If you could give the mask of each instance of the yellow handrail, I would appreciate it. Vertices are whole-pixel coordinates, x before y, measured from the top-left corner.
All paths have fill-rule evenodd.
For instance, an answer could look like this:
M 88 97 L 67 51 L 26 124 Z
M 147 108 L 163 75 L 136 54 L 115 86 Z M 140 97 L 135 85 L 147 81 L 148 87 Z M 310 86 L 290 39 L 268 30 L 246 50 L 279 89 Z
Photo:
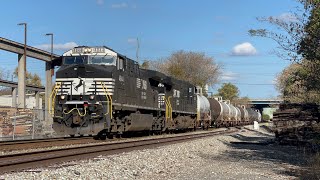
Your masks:
M 171 121 L 172 119 L 172 108 L 170 100 L 170 98 L 172 98 L 170 95 L 168 98 L 169 109 L 171 110 L 169 110 Z
M 166 105 L 166 121 L 168 121 L 170 119 L 172 122 L 172 109 L 170 101 L 171 95 L 170 97 L 169 95 L 168 100 L 164 97 L 164 98 Z
M 165 116 L 166 122 L 168 119 L 169 114 L 168 110 L 169 108 L 168 107 L 168 103 L 164 95 L 163 97 L 166 105 Z
M 53 115 L 54 114 L 54 110 L 55 100 L 57 93 L 60 88 L 62 83 L 60 82 L 59 82 L 55 84 L 54 88 L 51 93 L 50 97 L 48 98 L 49 108 L 49 114 Z M 50 105 L 50 100 L 52 100 L 51 103 L 51 108 Z
M 102 87 L 104 91 L 104 93 L 105 93 L 109 103 L 110 103 L 110 108 L 109 106 L 110 110 L 110 112 L 108 108 L 108 111 L 105 115 L 109 113 L 110 113 L 110 117 L 112 120 L 112 98 L 109 93 L 103 82 L 101 82 Z

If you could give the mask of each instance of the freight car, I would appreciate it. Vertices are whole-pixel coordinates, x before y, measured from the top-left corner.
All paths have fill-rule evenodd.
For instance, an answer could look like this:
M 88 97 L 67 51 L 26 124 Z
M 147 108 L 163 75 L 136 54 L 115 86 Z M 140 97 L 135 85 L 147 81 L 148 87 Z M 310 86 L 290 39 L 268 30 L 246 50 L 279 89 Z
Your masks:
M 102 139 L 116 135 L 129 134 L 133 132 L 158 133 L 173 131 L 185 131 L 194 130 L 197 128 L 208 129 L 210 125 L 221 126 L 232 126 L 244 124 L 241 121 L 248 121 L 257 116 L 243 115 L 240 113 L 247 110 L 234 107 L 228 102 L 223 102 L 220 100 L 208 99 L 202 94 L 202 90 L 187 82 L 178 80 L 156 71 L 139 68 L 138 63 L 128 58 L 105 46 L 92 47 L 84 46 L 78 46 L 64 53 L 62 57 L 62 65 L 56 73 L 56 82 L 50 97 L 51 106 L 50 111 L 53 117 L 53 128 L 57 134 L 64 135 L 95 135 Z

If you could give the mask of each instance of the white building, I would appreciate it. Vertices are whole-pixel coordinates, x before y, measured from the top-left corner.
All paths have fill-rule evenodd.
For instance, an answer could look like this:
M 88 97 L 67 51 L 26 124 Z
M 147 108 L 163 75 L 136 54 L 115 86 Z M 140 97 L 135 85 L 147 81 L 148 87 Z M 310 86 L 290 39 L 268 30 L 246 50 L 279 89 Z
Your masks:
M 36 107 L 36 98 L 34 94 L 26 94 L 26 108 L 31 109 L 35 109 Z M 12 95 L 3 95 L 1 96 L 0 97 L 0 106 L 12 107 Z M 42 99 L 40 96 L 39 101 L 39 109 L 42 109 Z M 18 99 L 18 95 L 17 98 L 15 99 Z M 17 103 L 19 103 L 18 101 Z

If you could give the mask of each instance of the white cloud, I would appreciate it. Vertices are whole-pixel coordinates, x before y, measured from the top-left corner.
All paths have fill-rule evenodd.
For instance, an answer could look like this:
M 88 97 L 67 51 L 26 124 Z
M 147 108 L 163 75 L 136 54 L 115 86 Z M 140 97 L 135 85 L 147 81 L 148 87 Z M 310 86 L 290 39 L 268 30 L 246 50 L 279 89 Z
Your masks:
M 255 55 L 257 54 L 257 50 L 255 48 L 252 44 L 248 42 L 244 42 L 244 43 L 239 44 L 233 47 L 232 54 L 232 55 L 237 56 L 250 56 Z
M 96 3 L 99 5 L 103 5 L 104 4 L 104 0 L 96 0 Z
M 228 80 L 233 80 L 238 79 L 239 75 L 236 73 L 234 73 L 230 71 L 227 71 L 223 72 L 221 78 L 219 79 L 225 81 Z
M 56 50 L 63 50 L 63 51 L 71 49 L 77 46 L 79 46 L 74 42 L 66 42 L 68 43 L 60 44 L 53 44 L 53 49 Z M 34 46 L 34 47 L 45 50 L 50 51 L 51 49 L 51 44 L 40 44 L 42 45 L 38 45 Z
M 116 4 L 112 4 L 111 7 L 113 8 L 127 8 L 128 6 L 128 4 L 124 2 Z
M 282 13 L 281 15 L 277 16 L 272 16 L 272 18 L 277 19 L 282 21 L 291 22 L 297 22 L 298 20 L 298 19 L 294 14 L 288 13 Z

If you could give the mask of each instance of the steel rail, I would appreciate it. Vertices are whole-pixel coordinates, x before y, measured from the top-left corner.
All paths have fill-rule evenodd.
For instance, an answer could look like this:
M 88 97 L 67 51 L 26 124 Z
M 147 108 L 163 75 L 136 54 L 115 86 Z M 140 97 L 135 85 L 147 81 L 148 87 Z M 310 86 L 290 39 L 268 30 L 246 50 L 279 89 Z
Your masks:
M 0 173 L 3 173 L 15 171 L 19 171 L 32 168 L 37 168 L 47 166 L 52 164 L 64 162 L 73 160 L 86 159 L 98 156 L 99 155 L 106 155 L 129 151 L 132 150 L 148 148 L 152 148 L 164 145 L 177 143 L 196 139 L 206 137 L 237 132 L 239 130 L 227 130 L 223 131 L 219 131 L 197 134 L 185 135 L 169 137 L 149 139 L 139 140 L 124 142 L 116 142 L 108 144 L 93 144 L 80 147 L 71 147 L 60 149 L 46 150 L 34 152 L 30 152 L 15 154 L 6 155 L 0 156 Z

